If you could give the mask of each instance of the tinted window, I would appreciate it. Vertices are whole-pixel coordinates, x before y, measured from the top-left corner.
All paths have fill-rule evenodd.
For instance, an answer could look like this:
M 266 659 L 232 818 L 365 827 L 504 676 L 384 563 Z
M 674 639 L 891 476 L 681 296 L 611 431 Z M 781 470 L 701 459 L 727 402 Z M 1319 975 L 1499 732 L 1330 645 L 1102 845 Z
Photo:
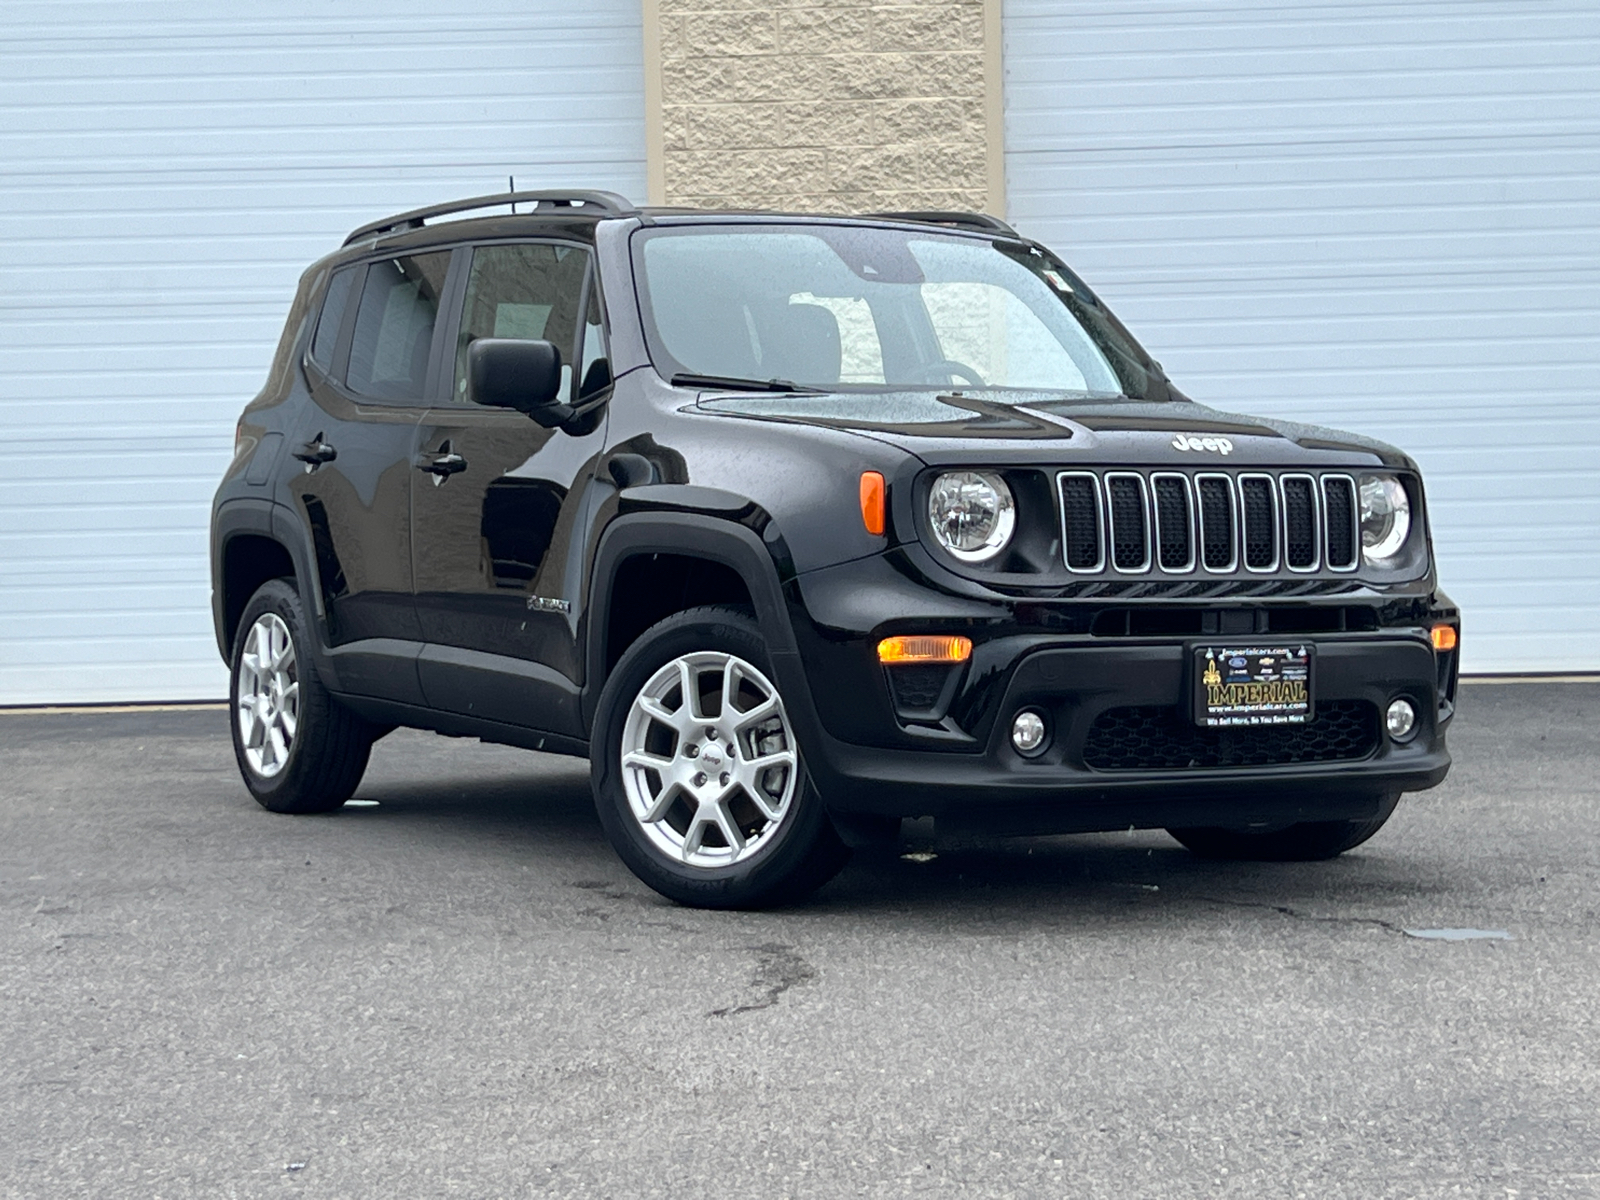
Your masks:
M 448 269 L 449 251 L 370 263 L 358 308 L 346 381 L 354 392 L 385 399 L 419 399 L 423 397 L 429 356 L 440 296 Z
M 577 343 L 582 286 L 590 255 L 582 248 L 553 244 L 517 244 L 480 247 L 474 251 L 457 348 L 454 393 L 458 399 L 467 399 L 467 349 L 475 338 L 484 337 L 548 340 L 561 354 L 563 394 L 570 396 L 572 369 Z
M 335 273 L 329 283 L 311 349 L 311 358 L 325 369 L 331 368 L 333 355 L 356 274 L 356 268 L 345 268 Z

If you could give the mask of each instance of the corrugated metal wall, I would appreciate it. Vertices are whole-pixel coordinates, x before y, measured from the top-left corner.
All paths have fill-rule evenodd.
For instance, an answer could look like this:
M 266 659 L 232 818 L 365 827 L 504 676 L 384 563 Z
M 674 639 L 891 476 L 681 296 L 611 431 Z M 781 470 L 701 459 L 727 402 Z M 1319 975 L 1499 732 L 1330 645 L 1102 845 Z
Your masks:
M 520 186 L 606 187 L 642 200 L 645 186 L 641 19 L 637 0 L 467 0 L 446 6 L 405 0 L 289 0 L 250 6 L 132 0 L 77 4 L 8 0 L 0 10 L 0 557 L 0 703 L 221 697 L 227 688 L 210 629 L 207 536 L 209 500 L 230 454 L 235 416 L 260 387 L 299 273 L 359 222 L 419 204 L 503 189 L 511 172 Z
M 1006 0 L 1004 11 L 1007 192 L 1012 220 L 1061 251 L 1107 299 L 1190 394 L 1217 406 L 1318 421 L 1382 436 L 1415 454 L 1426 472 L 1444 586 L 1465 607 L 1465 667 L 1477 671 L 1600 669 L 1600 123 L 1600 9 L 1590 0 L 1282 4 L 1281 0 L 1125 3 Z

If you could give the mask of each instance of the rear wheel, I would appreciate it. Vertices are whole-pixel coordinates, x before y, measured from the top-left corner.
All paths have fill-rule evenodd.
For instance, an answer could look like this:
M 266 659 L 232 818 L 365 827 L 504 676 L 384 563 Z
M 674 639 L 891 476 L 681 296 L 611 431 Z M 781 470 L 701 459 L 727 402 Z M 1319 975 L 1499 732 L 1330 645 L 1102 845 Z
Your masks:
M 592 744 L 592 778 L 600 820 L 617 852 L 643 882 L 678 903 L 709 908 L 758 908 L 796 901 L 833 877 L 849 857 L 805 771 L 798 744 L 757 623 L 742 610 L 715 605 L 674 615 L 649 630 L 625 653 L 601 693 Z
M 250 600 L 241 619 L 231 662 L 230 702 L 234 748 L 244 782 L 259 803 L 272 812 L 300 814 L 337 810 L 354 791 L 367 765 L 375 730 L 339 703 L 323 686 L 308 651 L 309 641 L 300 599 L 290 581 L 274 580 L 263 585 Z
M 1212 859 L 1251 861 L 1313 861 L 1330 859 L 1365 842 L 1380 830 L 1392 814 L 1401 796 L 1398 792 L 1381 798 L 1376 816 L 1364 820 L 1307 822 L 1270 832 L 1253 832 L 1214 827 L 1170 828 L 1168 833 L 1196 855 Z

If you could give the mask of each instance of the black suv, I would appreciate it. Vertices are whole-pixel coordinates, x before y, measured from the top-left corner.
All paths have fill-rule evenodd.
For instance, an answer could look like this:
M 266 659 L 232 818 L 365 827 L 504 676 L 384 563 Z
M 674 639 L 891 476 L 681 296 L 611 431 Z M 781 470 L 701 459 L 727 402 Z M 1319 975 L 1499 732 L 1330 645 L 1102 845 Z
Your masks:
M 849 217 L 639 209 L 606 192 L 514 193 L 414 210 L 362 228 L 304 274 L 264 391 L 245 409 L 211 522 L 217 643 L 231 665 L 234 743 L 247 787 L 273 812 L 335 809 L 358 785 L 373 741 L 398 724 L 589 758 L 601 822 L 620 855 L 647 884 L 683 903 L 727 907 L 772 904 L 807 893 L 839 870 L 851 847 L 892 836 L 907 815 L 989 832 L 1030 833 L 1165 827 L 1196 853 L 1232 858 L 1325 859 L 1370 838 L 1406 792 L 1441 782 L 1457 674 L 1459 614 L 1436 586 L 1421 478 L 1413 461 L 1389 446 L 1325 429 L 1226 414 L 1189 402 L 1083 282 L 1048 250 L 982 214 L 907 213 Z

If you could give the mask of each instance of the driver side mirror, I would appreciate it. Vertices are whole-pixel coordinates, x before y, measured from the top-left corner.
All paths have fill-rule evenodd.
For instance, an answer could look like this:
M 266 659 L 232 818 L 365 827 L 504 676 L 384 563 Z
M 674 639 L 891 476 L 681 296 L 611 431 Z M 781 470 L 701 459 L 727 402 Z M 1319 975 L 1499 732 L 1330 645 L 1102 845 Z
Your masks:
M 573 409 L 560 399 L 562 376 L 560 351 L 549 341 L 496 338 L 478 338 L 468 348 L 469 399 L 483 406 L 517 409 L 544 427 L 558 427 L 572 417 Z

